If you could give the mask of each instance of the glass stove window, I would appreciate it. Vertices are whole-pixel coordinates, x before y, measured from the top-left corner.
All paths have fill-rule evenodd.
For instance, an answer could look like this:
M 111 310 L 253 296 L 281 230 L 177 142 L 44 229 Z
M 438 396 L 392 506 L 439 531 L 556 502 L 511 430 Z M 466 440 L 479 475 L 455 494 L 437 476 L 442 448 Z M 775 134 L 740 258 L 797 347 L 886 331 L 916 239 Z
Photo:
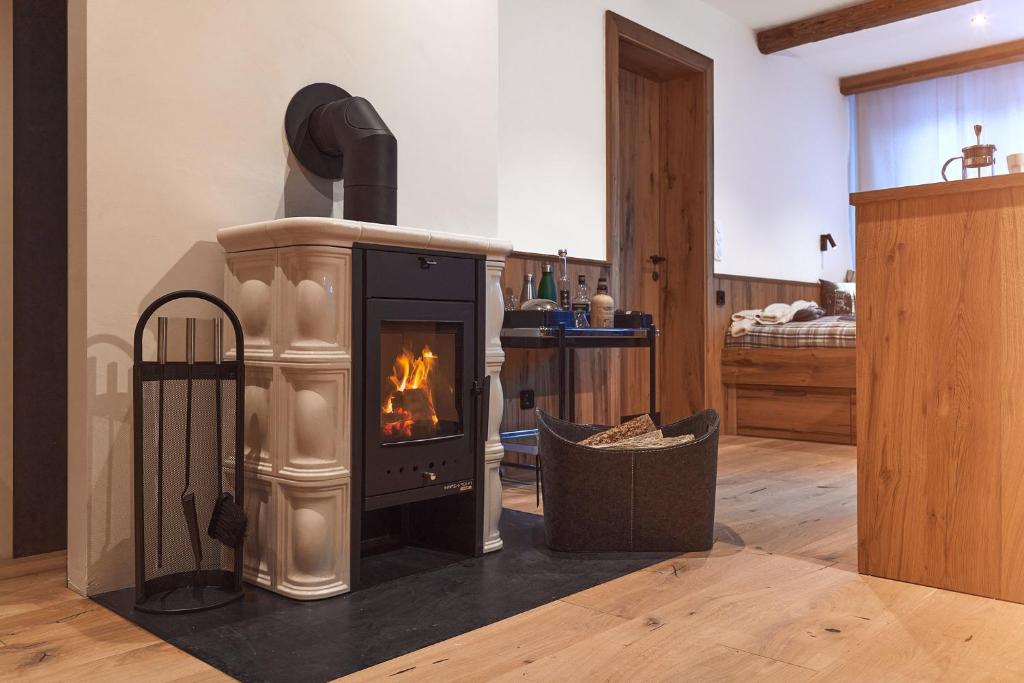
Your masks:
M 383 444 L 443 437 L 462 433 L 460 383 L 461 325 L 453 323 L 410 321 L 384 321 L 381 327 L 381 381 L 380 438 Z

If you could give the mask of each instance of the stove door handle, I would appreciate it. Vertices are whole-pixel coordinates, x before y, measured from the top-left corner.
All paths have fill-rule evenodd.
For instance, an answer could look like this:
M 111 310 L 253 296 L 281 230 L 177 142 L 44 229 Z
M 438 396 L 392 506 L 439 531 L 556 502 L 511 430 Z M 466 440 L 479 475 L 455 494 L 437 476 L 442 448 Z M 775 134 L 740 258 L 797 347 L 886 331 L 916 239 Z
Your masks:
M 488 437 L 489 408 L 490 400 L 490 389 L 491 377 L 487 374 L 482 381 L 474 381 L 473 386 L 474 393 L 477 397 L 477 403 L 479 411 L 477 428 L 480 435 L 479 442 L 482 448 Z

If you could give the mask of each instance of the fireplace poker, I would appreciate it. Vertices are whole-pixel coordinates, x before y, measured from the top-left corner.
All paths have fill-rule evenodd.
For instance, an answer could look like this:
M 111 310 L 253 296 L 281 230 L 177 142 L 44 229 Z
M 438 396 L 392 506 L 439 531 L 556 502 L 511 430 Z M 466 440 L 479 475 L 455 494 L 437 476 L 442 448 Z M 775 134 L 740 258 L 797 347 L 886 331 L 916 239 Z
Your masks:
M 185 481 L 181 496 L 181 501 L 191 543 L 196 566 L 196 578 L 198 581 L 202 560 L 202 549 L 200 541 L 195 496 L 191 489 L 191 442 L 192 420 L 193 380 L 193 368 L 195 360 L 195 318 L 188 318 L 186 322 L 186 363 L 187 367 L 185 457 Z
M 164 467 L 164 420 L 165 372 L 167 356 L 167 344 L 168 318 L 161 316 L 158 320 L 157 347 L 157 358 L 159 366 L 158 393 L 157 444 L 157 532 L 156 536 L 157 548 L 157 567 L 162 569 L 163 539 Z

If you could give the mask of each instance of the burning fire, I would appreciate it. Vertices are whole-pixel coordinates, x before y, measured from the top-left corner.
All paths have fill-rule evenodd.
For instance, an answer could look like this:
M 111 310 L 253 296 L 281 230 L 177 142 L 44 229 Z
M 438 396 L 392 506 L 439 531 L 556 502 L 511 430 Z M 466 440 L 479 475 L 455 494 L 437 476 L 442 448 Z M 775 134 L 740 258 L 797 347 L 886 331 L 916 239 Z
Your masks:
M 386 396 L 382 409 L 382 434 L 391 437 L 413 437 L 413 426 L 427 422 L 436 427 L 438 420 L 434 407 L 429 380 L 432 366 L 438 358 L 425 344 L 419 356 L 405 348 L 395 359 L 389 380 L 396 387 Z

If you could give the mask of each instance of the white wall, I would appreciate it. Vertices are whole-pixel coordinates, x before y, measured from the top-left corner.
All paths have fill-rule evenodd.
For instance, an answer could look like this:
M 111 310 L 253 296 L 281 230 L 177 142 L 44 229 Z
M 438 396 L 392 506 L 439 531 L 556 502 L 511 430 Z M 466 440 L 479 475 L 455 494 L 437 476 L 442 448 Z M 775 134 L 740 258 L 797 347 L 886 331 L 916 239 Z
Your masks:
M 131 502 L 130 340 L 137 315 L 157 295 L 188 286 L 220 293 L 222 257 L 214 236 L 219 227 L 287 215 L 340 214 L 331 185 L 305 175 L 289 158 L 281 124 L 287 101 L 298 88 L 313 81 L 331 81 L 371 100 L 399 139 L 399 223 L 510 239 L 520 250 L 551 251 L 566 245 L 575 256 L 604 257 L 604 5 L 594 0 L 501 0 L 499 65 L 499 0 L 308 0 L 286 3 L 276 0 L 70 0 L 69 14 L 69 582 L 81 592 L 96 593 L 132 583 Z M 716 210 L 727 240 L 719 272 L 808 279 L 818 275 L 817 233 L 845 234 L 847 113 L 834 81 L 791 59 L 758 55 L 749 30 L 697 0 L 617 0 L 608 7 L 716 59 Z
M 608 8 L 715 60 L 715 213 L 724 235 L 724 257 L 715 272 L 814 281 L 822 272 L 817 235 L 831 231 L 841 248 L 830 253 L 823 274 L 839 279 L 850 264 L 847 205 L 848 111 L 835 79 L 787 56 L 762 56 L 757 50 L 752 31 L 725 14 L 696 0 L 499 0 L 499 96 L 500 100 L 499 235 L 512 241 L 518 250 L 552 253 L 565 246 L 573 256 L 605 258 L 605 124 L 604 13 Z
M 495 0 L 451 0 L 411 3 L 400 0 L 215 0 L 72 0 L 70 11 L 70 266 L 71 276 L 69 448 L 69 577 L 74 588 L 91 594 L 128 585 L 132 582 L 131 513 L 130 343 L 134 324 L 143 307 L 158 295 L 184 286 L 222 292 L 222 256 L 214 234 L 220 227 L 290 215 L 341 215 L 329 184 L 308 177 L 290 161 L 281 127 L 286 105 L 296 90 L 311 82 L 328 81 L 371 100 L 399 141 L 399 223 L 480 235 L 497 233 L 497 9 Z

